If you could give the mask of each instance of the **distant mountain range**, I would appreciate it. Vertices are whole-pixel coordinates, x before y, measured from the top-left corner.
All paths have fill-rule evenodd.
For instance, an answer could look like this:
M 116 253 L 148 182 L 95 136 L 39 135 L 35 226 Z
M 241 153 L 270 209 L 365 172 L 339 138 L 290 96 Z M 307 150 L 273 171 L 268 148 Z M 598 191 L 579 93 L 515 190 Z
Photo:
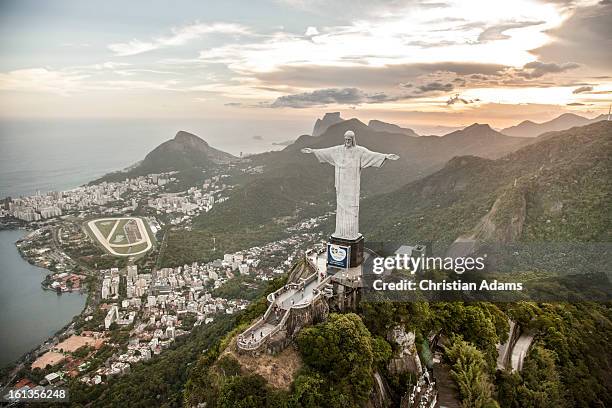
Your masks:
M 535 137 L 547 132 L 565 130 L 577 126 L 582 126 L 607 119 L 607 115 L 603 114 L 591 119 L 571 113 L 566 113 L 546 122 L 538 123 L 528 120 L 523 121 L 517 125 L 509 127 L 499 130 L 499 132 L 507 136 L 522 137 Z M 464 127 L 435 126 L 420 126 L 402 127 L 396 124 L 381 121 L 373 119 L 368 122 L 368 127 L 375 131 L 402 134 L 415 137 L 422 135 L 428 135 L 443 136 L 461 129 Z M 312 134 L 314 136 L 320 136 L 331 126 L 346 120 L 341 118 L 339 112 L 326 113 L 322 119 L 317 119 Z
M 369 196 L 390 192 L 440 169 L 454 156 L 469 154 L 490 158 L 498 158 L 532 142 L 536 139 L 509 137 L 496 132 L 487 125 L 476 124 L 445 136 L 409 137 L 402 133 L 378 132 L 356 119 L 349 119 L 330 126 L 322 135 L 317 137 L 302 135 L 295 142 L 280 151 L 249 156 L 249 166 L 262 166 L 264 172 L 244 180 L 231 194 L 228 200 L 221 206 L 214 207 L 211 212 L 196 219 L 196 227 L 214 234 L 221 234 L 231 228 L 244 231 L 243 237 L 253 233 L 253 243 L 264 234 L 270 237 L 275 233 L 282 233 L 282 226 L 307 215 L 319 215 L 334 208 L 335 199 L 332 167 L 320 163 L 311 155 L 300 153 L 302 147 L 322 148 L 342 144 L 344 134 L 348 129 L 356 132 L 357 144 L 378 152 L 395 153 L 400 156 L 400 160 L 386 164 L 381 169 L 365 169 L 362 174 L 362 196 Z
M 416 131 L 419 135 L 442 136 L 454 131 L 463 129 L 466 126 L 447 126 L 437 125 L 433 126 L 421 125 L 411 125 L 410 127 Z
M 384 168 L 381 175 L 389 180 L 385 183 L 381 183 L 364 176 L 364 193 L 369 194 L 390 191 L 408 182 L 438 170 L 453 156 L 470 155 L 493 159 L 533 142 L 533 136 L 552 130 L 565 129 L 604 120 L 605 115 L 590 119 L 573 114 L 564 114 L 548 122 L 538 123 L 523 121 L 518 125 L 497 131 L 485 124 L 473 124 L 465 128 L 451 132 L 443 136 L 419 136 L 414 130 L 378 120 L 372 120 L 366 125 L 357 119 L 343 119 L 338 111 L 326 114 L 315 122 L 313 136 L 303 135 L 293 142 L 276 143 L 287 147 L 279 152 L 250 155 L 249 159 L 266 168 L 264 175 L 279 172 L 287 174 L 296 173 L 293 169 L 307 166 L 309 172 L 320 175 L 317 171 L 319 167 L 298 151 L 304 147 L 321 148 L 343 143 L 343 135 L 346 130 L 356 131 L 358 143 L 376 151 L 393 152 L 400 155 L 400 161 Z M 201 170 L 241 160 L 230 154 L 214 148 L 198 136 L 185 131 L 179 131 L 174 138 L 163 143 L 149 153 L 142 161 L 123 171 L 108 174 L 92 183 L 103 181 L 115 181 L 146 174 L 174 171 L 201 176 Z
M 564 130 L 578 126 L 582 126 L 607 119 L 607 115 L 600 115 L 592 119 L 590 119 L 571 113 L 565 113 L 552 120 L 546 122 L 538 123 L 526 120 L 517 125 L 503 129 L 499 132 L 509 136 L 526 137 L 535 137 L 547 132 Z
M 431 136 L 427 137 L 406 137 L 406 133 L 393 133 L 376 131 L 357 119 L 349 119 L 330 126 L 325 133 L 318 137 L 302 136 L 282 151 L 254 156 L 253 160 L 259 164 L 264 165 L 272 174 L 280 172 L 287 174 L 295 166 L 307 166 L 309 169 L 301 169 L 301 175 L 305 172 L 317 172 L 317 168 L 324 167 L 307 155 L 300 153 L 302 147 L 322 148 L 342 144 L 344 132 L 352 129 L 356 134 L 357 143 L 375 151 L 399 154 L 400 160 L 385 166 L 377 171 L 375 177 L 370 178 L 369 174 L 373 174 L 374 170 L 368 170 L 364 172 L 363 182 L 364 192 L 372 194 L 392 190 L 410 181 L 428 174 L 439 169 L 453 156 L 468 154 L 490 158 L 496 158 L 531 142 L 529 139 L 509 137 L 493 130 L 487 125 L 476 124 L 442 137 Z M 381 178 L 385 178 L 385 183 L 380 183 Z

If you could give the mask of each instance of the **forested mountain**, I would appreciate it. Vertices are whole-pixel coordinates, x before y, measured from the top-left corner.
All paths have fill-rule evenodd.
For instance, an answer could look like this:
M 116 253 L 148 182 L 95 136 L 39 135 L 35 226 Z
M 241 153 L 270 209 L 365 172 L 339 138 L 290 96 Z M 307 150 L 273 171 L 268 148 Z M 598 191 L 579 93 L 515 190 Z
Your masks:
M 612 212 L 612 180 L 610 171 L 612 164 L 612 122 L 605 121 L 564 131 L 548 133 L 537 138 L 537 142 L 495 160 L 467 156 L 453 158 L 438 172 L 409 184 L 391 193 L 368 198 L 362 202 L 362 231 L 373 240 L 385 238 L 392 240 L 433 241 L 448 244 L 460 235 L 486 233 L 488 237 L 502 240 L 611 241 L 612 221 L 609 216 Z M 487 231 L 474 230 L 486 216 L 490 222 Z

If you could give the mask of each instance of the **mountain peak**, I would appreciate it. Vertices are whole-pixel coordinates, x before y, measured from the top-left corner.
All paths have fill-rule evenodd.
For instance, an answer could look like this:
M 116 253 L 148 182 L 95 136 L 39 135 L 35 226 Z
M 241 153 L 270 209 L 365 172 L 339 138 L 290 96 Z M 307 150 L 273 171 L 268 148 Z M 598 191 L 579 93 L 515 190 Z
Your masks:
M 340 112 L 329 112 L 324 114 L 323 121 L 328 120 L 342 120 L 342 118 L 340 116 Z
M 360 132 L 368 129 L 367 125 L 356 118 L 352 118 L 350 119 L 341 121 L 328 127 L 327 131 L 334 129 L 341 129 L 342 134 L 347 131 L 351 130 L 356 132 L 358 137 Z
M 204 140 L 196 135 L 193 134 L 186 131 L 180 130 L 175 134 L 174 141 L 180 144 L 191 146 L 203 145 L 208 146 L 208 143 Z
M 572 113 L 565 113 L 552 120 L 562 119 L 561 118 L 567 119 L 565 118 L 572 118 L 585 119 L 585 118 L 579 115 Z
M 345 121 L 347 124 L 354 125 L 361 127 L 366 127 L 367 125 L 356 118 L 352 118 Z
M 174 138 L 163 143 L 150 152 L 143 161 L 142 166 L 148 168 L 158 171 L 180 170 L 197 167 L 202 168 L 229 162 L 235 159 L 235 157 L 227 153 L 214 148 L 201 138 L 194 134 L 184 131 L 178 131 Z
M 368 127 L 376 131 L 381 132 L 404 134 L 408 136 L 417 137 L 419 136 L 413 129 L 401 127 L 395 124 L 385 122 L 378 120 L 373 119 L 368 122 Z
M 340 112 L 329 112 L 325 113 L 322 119 L 317 119 L 313 129 L 312 136 L 319 136 L 325 132 L 329 127 L 333 125 L 341 122 L 345 119 L 340 118 Z
M 463 129 L 464 130 L 477 130 L 475 129 L 482 130 L 493 130 L 488 124 L 484 124 L 474 123 L 473 124 Z

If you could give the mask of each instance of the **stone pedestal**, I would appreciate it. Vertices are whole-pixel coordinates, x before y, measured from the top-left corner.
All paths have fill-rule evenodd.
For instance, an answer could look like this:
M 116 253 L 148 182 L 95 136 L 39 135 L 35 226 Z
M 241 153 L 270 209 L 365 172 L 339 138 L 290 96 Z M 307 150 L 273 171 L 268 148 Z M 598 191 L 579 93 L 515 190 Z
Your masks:
M 348 264 L 348 268 L 353 268 L 359 266 L 363 262 L 364 254 L 364 237 L 362 236 L 354 240 L 349 240 L 330 236 L 328 242 L 333 245 L 336 245 L 350 248 L 349 260 Z

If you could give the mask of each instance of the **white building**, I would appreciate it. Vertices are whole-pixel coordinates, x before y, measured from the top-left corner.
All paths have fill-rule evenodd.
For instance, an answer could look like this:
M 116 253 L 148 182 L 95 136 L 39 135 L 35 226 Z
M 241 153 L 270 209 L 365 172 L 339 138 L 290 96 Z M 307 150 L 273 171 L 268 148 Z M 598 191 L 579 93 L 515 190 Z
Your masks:
M 108 312 L 106 317 L 105 318 L 105 329 L 109 329 L 110 325 L 117 320 L 119 316 L 118 311 L 118 307 L 115 305 L 113 305 Z

